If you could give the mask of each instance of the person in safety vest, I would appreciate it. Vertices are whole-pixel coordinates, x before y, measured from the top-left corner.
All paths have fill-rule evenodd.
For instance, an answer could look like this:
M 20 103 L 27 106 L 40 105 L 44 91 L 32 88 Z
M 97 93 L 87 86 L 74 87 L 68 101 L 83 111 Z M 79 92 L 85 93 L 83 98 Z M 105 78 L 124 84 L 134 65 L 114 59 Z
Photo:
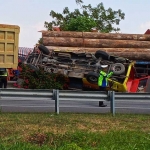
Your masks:
M 113 74 L 113 72 L 109 72 L 108 74 L 106 73 L 108 69 L 108 65 L 101 65 L 101 69 L 102 68 L 99 73 L 98 84 L 100 92 L 101 91 L 105 91 L 108 89 L 106 89 L 108 86 L 108 78 L 110 78 Z M 99 101 L 99 107 L 105 107 L 108 105 L 104 105 L 103 101 Z
M 0 68 L 0 88 L 4 88 L 2 87 L 7 88 L 7 79 L 8 73 L 6 68 Z

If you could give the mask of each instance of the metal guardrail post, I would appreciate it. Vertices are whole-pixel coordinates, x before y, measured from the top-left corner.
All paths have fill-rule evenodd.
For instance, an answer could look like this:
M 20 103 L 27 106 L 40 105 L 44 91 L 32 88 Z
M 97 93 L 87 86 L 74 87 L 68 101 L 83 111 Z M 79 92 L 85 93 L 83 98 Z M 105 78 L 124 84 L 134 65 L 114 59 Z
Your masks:
M 111 101 L 110 95 L 111 93 L 111 91 L 108 91 L 107 94 L 107 100 L 110 101 Z
M 55 100 L 55 91 L 57 90 L 53 89 L 53 95 L 52 99 Z
M 1 98 L 1 88 L 0 90 L 0 100 Z
M 110 110 L 113 116 L 115 116 L 115 92 L 114 91 L 110 91 L 110 107 L 111 105 Z
M 59 90 L 55 90 L 54 94 L 55 92 L 54 96 L 55 98 L 54 97 L 55 101 L 55 111 L 58 115 L 59 113 Z

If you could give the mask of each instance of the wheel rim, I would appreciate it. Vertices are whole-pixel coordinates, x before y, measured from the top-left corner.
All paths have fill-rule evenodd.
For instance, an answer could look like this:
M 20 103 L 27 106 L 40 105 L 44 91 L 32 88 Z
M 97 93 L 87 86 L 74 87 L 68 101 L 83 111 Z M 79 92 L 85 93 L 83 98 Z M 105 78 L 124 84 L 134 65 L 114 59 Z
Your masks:
M 121 69 L 121 67 L 120 66 L 116 66 L 114 69 L 114 71 L 120 71 Z

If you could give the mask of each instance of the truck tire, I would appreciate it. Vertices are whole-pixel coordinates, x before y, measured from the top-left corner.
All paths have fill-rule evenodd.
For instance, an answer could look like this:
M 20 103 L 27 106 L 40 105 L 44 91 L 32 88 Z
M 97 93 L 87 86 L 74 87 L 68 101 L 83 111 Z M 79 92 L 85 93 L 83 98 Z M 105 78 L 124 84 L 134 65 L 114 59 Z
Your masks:
M 42 53 L 43 51 L 43 54 L 48 55 L 49 55 L 50 51 L 43 45 L 39 45 L 38 48 Z
M 120 75 L 125 73 L 125 66 L 121 63 L 116 63 L 111 66 L 111 71 L 113 71 L 114 75 Z
M 90 83 L 97 84 L 98 82 L 98 80 L 99 74 L 94 72 L 89 72 L 86 77 L 86 80 Z
M 104 51 L 98 50 L 97 52 L 96 50 L 95 56 L 96 58 L 100 58 L 100 57 L 105 60 L 109 60 L 109 55 Z

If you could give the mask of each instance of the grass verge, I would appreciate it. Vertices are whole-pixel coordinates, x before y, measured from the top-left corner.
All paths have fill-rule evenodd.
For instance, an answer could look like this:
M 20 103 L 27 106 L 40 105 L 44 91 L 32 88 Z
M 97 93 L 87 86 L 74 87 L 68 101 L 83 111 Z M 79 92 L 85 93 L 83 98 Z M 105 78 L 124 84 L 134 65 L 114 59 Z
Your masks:
M 17 113 L 0 113 L 0 150 L 27 150 L 25 149 L 34 150 L 96 150 L 150 150 L 150 128 L 149 126 L 150 122 L 149 115 L 129 115 L 117 114 L 114 118 L 109 114 L 82 114 L 62 113 L 57 115 L 50 113 L 23 114 Z

